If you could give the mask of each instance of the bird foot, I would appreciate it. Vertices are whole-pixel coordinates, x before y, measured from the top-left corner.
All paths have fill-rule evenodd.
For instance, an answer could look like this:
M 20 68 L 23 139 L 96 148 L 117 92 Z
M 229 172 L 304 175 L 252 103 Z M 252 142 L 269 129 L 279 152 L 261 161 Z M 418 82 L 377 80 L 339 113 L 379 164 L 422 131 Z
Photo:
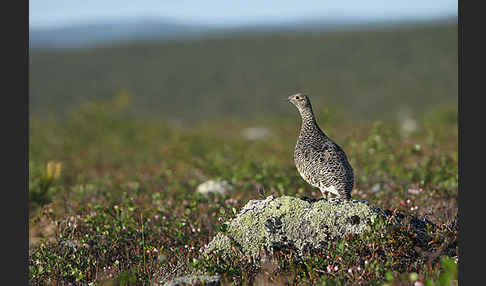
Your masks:
M 324 200 L 328 201 L 329 199 L 329 193 L 327 192 L 322 192 L 323 198 Z

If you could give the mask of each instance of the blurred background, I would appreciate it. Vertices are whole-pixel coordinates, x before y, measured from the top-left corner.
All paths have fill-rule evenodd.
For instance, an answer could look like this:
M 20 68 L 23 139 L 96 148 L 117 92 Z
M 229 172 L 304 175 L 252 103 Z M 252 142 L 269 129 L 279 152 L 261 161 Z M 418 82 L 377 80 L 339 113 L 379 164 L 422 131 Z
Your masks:
M 296 117 L 295 110 L 282 99 L 297 92 L 305 92 L 310 95 L 316 108 L 327 108 L 346 119 L 367 120 L 394 120 L 412 116 L 419 117 L 439 105 L 457 109 L 458 79 L 457 1 L 444 0 L 430 1 L 340 1 L 335 3 L 323 1 L 150 1 L 135 2 L 122 0 L 86 1 L 30 0 L 30 116 L 63 116 L 86 101 L 108 99 L 121 92 L 130 96 L 130 102 L 125 111 L 143 117 L 162 117 L 177 122 L 190 122 L 195 120 L 250 119 L 273 117 Z
M 458 49 L 457 1 L 435 1 L 232 1 L 92 1 L 30 0 L 29 96 L 30 118 L 29 154 L 32 168 L 42 170 L 48 162 L 63 162 L 63 183 L 66 188 L 116 173 L 121 178 L 152 175 L 158 178 L 167 170 L 169 181 L 193 185 L 213 177 L 223 177 L 237 183 L 257 182 L 267 188 L 286 192 L 302 183 L 295 172 L 292 154 L 299 129 L 300 119 L 296 109 L 285 100 L 289 95 L 304 91 L 310 96 L 318 122 L 323 130 L 345 149 L 358 174 L 356 188 L 370 188 L 387 180 L 397 182 L 398 178 L 424 186 L 437 175 L 430 174 L 430 151 L 457 157 Z M 417 175 L 417 162 L 411 161 L 410 173 L 390 175 L 388 168 L 405 168 L 402 161 L 410 154 L 398 155 L 403 150 L 417 154 L 427 149 L 420 162 L 424 164 L 424 175 Z M 456 177 L 457 162 L 451 159 L 451 179 Z M 267 176 L 281 172 L 281 176 L 273 181 Z

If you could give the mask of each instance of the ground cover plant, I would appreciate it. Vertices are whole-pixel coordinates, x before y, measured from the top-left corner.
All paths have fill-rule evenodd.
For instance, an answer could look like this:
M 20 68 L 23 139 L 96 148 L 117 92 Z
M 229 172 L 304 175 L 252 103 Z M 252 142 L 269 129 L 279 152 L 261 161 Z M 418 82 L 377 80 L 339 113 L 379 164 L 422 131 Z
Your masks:
M 306 254 L 306 259 L 297 259 L 292 250 L 282 250 L 272 254 L 262 253 L 262 261 L 254 261 L 236 251 L 229 261 L 215 255 L 208 257 L 202 254 L 206 245 L 217 233 L 226 231 L 223 222 L 235 216 L 236 212 L 251 199 L 258 199 L 272 194 L 276 196 L 320 197 L 319 190 L 313 189 L 299 177 L 292 160 L 293 149 L 299 126 L 298 118 L 269 118 L 257 121 L 214 121 L 191 125 L 176 125 L 162 119 L 129 117 L 124 111 L 130 103 L 130 97 L 122 93 L 110 100 L 85 103 L 62 120 L 31 117 L 29 147 L 29 211 L 29 280 L 32 285 L 154 285 L 187 271 L 200 271 L 222 274 L 222 284 L 373 285 L 448 285 L 457 278 L 457 198 L 458 194 L 457 115 L 455 108 L 438 108 L 418 119 L 416 131 L 405 128 L 401 122 L 376 122 L 360 123 L 336 119 L 330 110 L 315 108 L 321 127 L 345 149 L 355 170 L 356 178 L 352 199 L 363 199 L 374 205 L 411 214 L 432 221 L 436 226 L 427 230 L 431 238 L 421 242 L 407 226 L 397 227 L 382 220 L 364 234 L 333 241 L 324 250 Z M 226 195 L 203 196 L 195 191 L 199 183 L 216 178 L 227 180 L 235 189 Z M 251 126 L 263 126 L 269 130 L 267 137 L 251 140 L 245 139 L 243 130 Z

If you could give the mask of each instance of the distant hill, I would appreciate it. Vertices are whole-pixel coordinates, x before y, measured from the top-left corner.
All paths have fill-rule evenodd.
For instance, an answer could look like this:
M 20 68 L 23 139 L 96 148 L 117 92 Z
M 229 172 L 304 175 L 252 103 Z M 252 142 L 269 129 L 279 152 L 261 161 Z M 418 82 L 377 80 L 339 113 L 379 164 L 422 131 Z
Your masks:
M 150 20 L 145 21 L 127 22 L 111 22 L 69 26 L 56 28 L 30 29 L 29 33 L 30 43 L 30 47 L 34 49 L 41 48 L 60 48 L 81 47 L 129 40 L 150 39 L 154 38 L 163 39 L 174 39 L 182 37 L 190 37 L 203 35 L 210 30 L 209 27 L 181 24 L 170 21 Z
M 288 32 L 309 31 L 334 31 L 338 30 L 372 28 L 378 26 L 385 26 L 390 27 L 400 25 L 416 25 L 429 24 L 435 21 L 457 21 L 457 17 L 446 17 L 446 18 L 409 21 L 366 21 L 358 19 L 308 19 L 296 21 L 266 24 L 262 23 L 256 24 L 224 27 L 207 25 L 182 23 L 171 20 L 149 19 L 133 21 L 123 21 L 99 22 L 88 24 L 80 24 L 51 28 L 30 28 L 29 33 L 30 49 L 65 48 L 76 48 L 110 44 L 122 42 L 139 40 L 150 41 L 167 41 L 179 39 L 189 39 L 207 36 L 226 35 L 243 32 L 247 33 L 284 31 Z
M 435 25 L 371 29 L 356 31 L 297 31 L 229 33 L 225 35 L 195 38 L 182 41 L 158 42 L 131 42 L 81 49 L 59 50 L 31 50 L 30 57 L 29 81 L 31 114 L 62 114 L 87 100 L 108 98 L 122 88 L 129 91 L 135 96 L 131 111 L 144 116 L 156 115 L 170 118 L 199 120 L 210 118 L 282 116 L 295 116 L 295 111 L 282 100 L 292 93 L 299 91 L 310 93 L 316 108 L 330 109 L 339 114 L 359 119 L 379 119 L 396 116 L 402 109 L 420 114 L 440 104 L 457 105 L 458 76 L 457 39 L 457 23 L 433 24 Z

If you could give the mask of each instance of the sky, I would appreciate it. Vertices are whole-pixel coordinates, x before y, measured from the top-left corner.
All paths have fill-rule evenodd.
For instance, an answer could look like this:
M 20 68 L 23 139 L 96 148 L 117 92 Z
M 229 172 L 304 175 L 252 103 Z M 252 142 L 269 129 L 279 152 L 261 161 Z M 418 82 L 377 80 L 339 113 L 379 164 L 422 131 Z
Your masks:
M 133 21 L 147 19 L 167 19 L 189 24 L 222 25 L 243 25 L 281 23 L 308 19 L 313 20 L 318 18 L 325 19 L 395 20 L 421 20 L 446 16 L 457 16 L 458 0 L 319 0 L 315 1 L 281 0 L 229 0 L 223 1 L 203 0 L 51 0 L 29 0 L 29 28 L 40 28 L 59 27 L 79 24 L 114 21 Z

